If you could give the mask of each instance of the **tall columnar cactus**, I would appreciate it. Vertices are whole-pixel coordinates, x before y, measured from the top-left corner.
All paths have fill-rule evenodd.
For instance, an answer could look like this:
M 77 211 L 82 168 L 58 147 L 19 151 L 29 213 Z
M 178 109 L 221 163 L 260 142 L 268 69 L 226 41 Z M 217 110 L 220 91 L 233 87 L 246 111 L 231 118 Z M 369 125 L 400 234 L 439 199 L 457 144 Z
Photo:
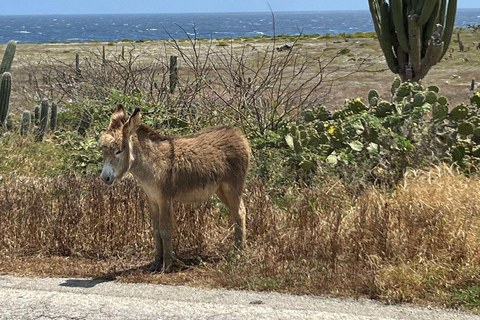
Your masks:
M 47 100 L 43 100 L 41 104 L 40 121 L 37 134 L 37 141 L 42 141 L 44 136 L 46 132 L 48 121 L 48 114 L 49 104 Z
M 11 89 L 11 74 L 8 72 L 4 72 L 1 77 L 0 88 L 0 126 L 3 127 L 8 114 L 10 97 Z
M 431 67 L 441 60 L 445 54 L 451 41 L 457 7 L 457 0 L 389 0 L 389 3 L 384 0 L 369 0 L 370 10 L 379 42 L 389 67 L 392 72 L 400 75 L 402 81 L 411 81 L 415 82 L 425 77 Z
M 52 132 L 56 131 L 57 124 L 58 110 L 57 105 L 54 101 L 51 106 L 50 121 L 50 129 Z
M 4 73 L 5 72 L 10 72 L 15 53 L 16 49 L 16 41 L 11 40 L 7 45 L 2 61 L 0 65 L 0 74 Z
M 34 110 L 34 120 L 35 120 L 34 122 L 36 126 L 39 124 L 40 118 L 40 106 L 36 106 Z
M 11 88 L 11 76 L 10 72 L 16 49 L 16 41 L 10 41 L 7 46 L 0 64 L 0 73 L 1 77 L 0 88 L 0 126 L 4 126 L 8 114 L 10 98 Z
M 21 129 L 20 134 L 21 132 L 21 136 L 26 136 L 30 131 L 32 117 L 31 113 L 27 110 L 25 110 L 22 116 Z

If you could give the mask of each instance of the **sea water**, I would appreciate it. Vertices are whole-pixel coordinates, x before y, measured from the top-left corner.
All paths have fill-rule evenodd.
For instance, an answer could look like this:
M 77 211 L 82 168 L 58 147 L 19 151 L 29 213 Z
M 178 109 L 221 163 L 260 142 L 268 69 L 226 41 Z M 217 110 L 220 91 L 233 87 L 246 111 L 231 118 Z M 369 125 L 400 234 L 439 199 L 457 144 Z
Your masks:
M 327 11 L 325 12 L 277 12 L 273 14 L 269 12 L 247 13 L 200 13 L 178 14 L 132 14 L 98 15 L 32 15 L 0 16 L 0 43 L 5 43 L 13 39 L 23 43 L 76 42 L 99 41 L 110 41 L 151 39 L 186 38 L 190 37 L 209 38 L 230 38 L 280 35 L 319 34 L 336 34 L 374 31 L 370 11 Z M 456 26 L 463 27 L 480 24 L 480 8 L 475 9 L 459 9 L 457 13 Z

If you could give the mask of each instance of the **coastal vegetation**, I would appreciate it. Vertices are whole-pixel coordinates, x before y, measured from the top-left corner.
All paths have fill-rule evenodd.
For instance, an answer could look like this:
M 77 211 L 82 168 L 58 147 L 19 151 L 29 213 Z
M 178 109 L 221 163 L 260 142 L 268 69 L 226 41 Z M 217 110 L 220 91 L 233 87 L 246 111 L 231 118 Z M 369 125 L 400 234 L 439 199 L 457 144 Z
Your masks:
M 185 36 L 184 40 L 106 43 L 19 45 L 12 69 L 11 128 L 2 128 L 0 139 L 0 229 L 0 272 L 25 275 L 94 277 L 129 282 L 139 281 L 326 295 L 368 297 L 394 303 L 418 303 L 479 311 L 480 266 L 479 162 L 480 154 L 480 97 L 475 81 L 472 86 L 473 69 L 478 68 L 479 33 L 468 30 L 454 30 L 468 47 L 460 52 L 454 39 L 444 57 L 420 83 L 403 82 L 391 74 L 374 33 L 339 36 L 288 36 L 208 40 Z M 108 189 L 97 178 L 101 168 L 101 154 L 96 142 L 116 104 L 123 103 L 130 111 L 139 106 L 146 123 L 167 135 L 184 135 L 208 126 L 232 125 L 241 129 L 249 138 L 253 157 L 244 198 L 247 211 L 247 246 L 243 255 L 232 250 L 233 234 L 225 207 L 216 198 L 203 205 L 178 205 L 174 252 L 178 259 L 174 273 L 153 274 L 147 270 L 154 249 L 146 201 L 136 182 L 130 177 Z M 176 77 L 171 77 L 170 55 L 179 57 Z

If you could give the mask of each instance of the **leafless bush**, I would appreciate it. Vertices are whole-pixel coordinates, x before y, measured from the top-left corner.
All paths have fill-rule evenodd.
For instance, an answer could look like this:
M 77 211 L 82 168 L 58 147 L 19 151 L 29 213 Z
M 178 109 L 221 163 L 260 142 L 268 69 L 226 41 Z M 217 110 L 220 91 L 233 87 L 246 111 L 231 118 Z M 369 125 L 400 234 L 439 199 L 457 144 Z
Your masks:
M 183 61 L 185 66 L 180 78 L 180 84 L 186 92 L 191 92 L 189 104 L 194 104 L 215 115 L 221 116 L 222 120 L 238 124 L 260 137 L 264 136 L 266 130 L 277 130 L 282 121 L 297 118 L 304 110 L 324 104 L 333 83 L 356 71 L 352 70 L 340 74 L 342 67 L 334 66 L 333 62 L 340 56 L 340 52 L 329 58 L 310 56 L 301 47 L 297 39 L 285 52 L 277 50 L 275 38 L 270 43 L 254 46 L 248 43 L 239 43 L 232 40 L 229 45 L 215 46 L 214 40 L 207 42 L 189 37 L 189 47 L 172 39 L 172 45 Z
M 61 102 L 76 102 L 82 100 L 106 100 L 114 89 L 124 94 L 130 94 L 134 92 L 140 92 L 145 95 L 146 99 L 154 103 L 164 100 L 166 96 L 166 75 L 168 68 L 162 60 L 151 58 L 143 60 L 143 55 L 132 45 L 126 52 L 123 45 L 120 52 L 117 46 L 115 51 L 106 51 L 105 55 L 102 51 L 87 51 L 82 53 L 81 69 L 77 69 L 74 62 L 67 63 L 52 56 L 44 56 L 33 62 L 29 60 L 21 62 L 29 75 L 28 87 L 23 90 L 27 94 L 27 98 L 40 100 L 44 98 Z
M 95 51 L 82 52 L 81 70 L 76 70 L 74 61 L 67 63 L 51 56 L 46 56 L 35 61 L 23 61 L 25 71 L 30 75 L 28 83 L 23 91 L 28 99 L 39 100 L 46 98 L 59 102 L 73 102 L 96 101 L 100 104 L 107 102 L 113 91 L 126 95 L 138 94 L 145 105 L 164 108 L 177 117 L 191 124 L 194 130 L 206 125 L 233 124 L 240 126 L 257 136 L 263 137 L 268 130 L 276 130 L 283 121 L 297 118 L 304 110 L 324 104 L 334 83 L 343 79 L 363 67 L 362 63 L 354 70 L 345 68 L 335 63 L 341 52 L 325 57 L 310 54 L 302 48 L 299 38 L 292 43 L 288 50 L 278 51 L 276 39 L 257 43 L 232 40 L 226 45 L 215 40 L 198 39 L 194 37 L 182 42 L 174 40 L 163 42 L 154 53 L 140 51 L 133 43 L 127 51 L 123 45 Z M 169 93 L 169 58 L 172 54 L 180 57 L 177 88 L 174 93 Z

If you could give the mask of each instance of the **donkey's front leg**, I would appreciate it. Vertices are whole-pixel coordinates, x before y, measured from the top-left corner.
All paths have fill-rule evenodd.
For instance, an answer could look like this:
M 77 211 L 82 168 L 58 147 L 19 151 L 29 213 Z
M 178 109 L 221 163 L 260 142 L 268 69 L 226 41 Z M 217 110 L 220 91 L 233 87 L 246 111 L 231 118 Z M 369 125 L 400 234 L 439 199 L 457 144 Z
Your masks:
M 162 203 L 160 207 L 160 226 L 159 230 L 162 241 L 163 247 L 163 265 L 162 272 L 170 272 L 173 264 L 173 256 L 172 237 L 174 229 L 173 211 L 172 202 L 167 200 Z
M 153 232 L 155 244 L 155 259 L 150 267 L 150 271 L 160 271 L 163 266 L 163 245 L 162 240 L 159 229 L 160 225 L 160 212 L 158 204 L 154 201 L 148 199 L 151 215 L 151 223 L 153 228 Z

